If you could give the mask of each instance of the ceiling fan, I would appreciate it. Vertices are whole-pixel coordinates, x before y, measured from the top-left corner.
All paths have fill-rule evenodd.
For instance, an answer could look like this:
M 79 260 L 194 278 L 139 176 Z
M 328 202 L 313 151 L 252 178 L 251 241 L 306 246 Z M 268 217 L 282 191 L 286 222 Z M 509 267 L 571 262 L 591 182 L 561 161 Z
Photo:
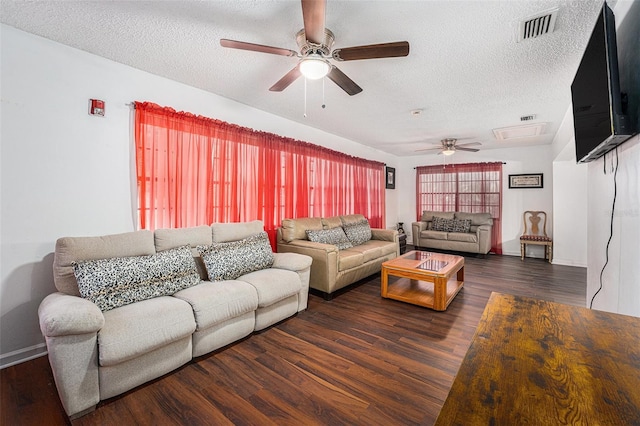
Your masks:
M 458 150 L 462 151 L 477 152 L 480 150 L 478 149 L 468 147 L 475 146 L 479 146 L 482 144 L 479 142 L 473 142 L 461 144 L 456 144 L 458 139 L 452 138 L 445 138 L 440 141 L 442 145 L 423 149 L 416 150 L 416 152 L 432 150 L 441 150 L 438 154 L 442 154 L 447 156 L 452 155 Z
M 345 61 L 380 58 L 401 57 L 409 55 L 409 43 L 405 41 L 341 48 L 332 51 L 335 36 L 329 29 L 325 28 L 325 16 L 326 0 L 302 0 L 302 11 L 304 26 L 296 35 L 296 39 L 300 52 L 284 48 L 280 48 L 221 38 L 220 43 L 223 47 L 246 50 L 285 56 L 294 56 L 299 58 L 298 64 L 268 90 L 278 92 L 282 91 L 302 75 L 309 79 L 319 79 L 326 76 L 351 96 L 360 93 L 363 89 L 330 62 L 330 58 L 337 61 Z

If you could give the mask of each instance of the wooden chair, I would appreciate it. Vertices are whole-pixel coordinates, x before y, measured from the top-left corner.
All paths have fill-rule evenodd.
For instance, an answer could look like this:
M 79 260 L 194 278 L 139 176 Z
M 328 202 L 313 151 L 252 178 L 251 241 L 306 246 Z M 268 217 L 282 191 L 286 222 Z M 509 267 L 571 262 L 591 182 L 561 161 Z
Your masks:
M 525 211 L 523 215 L 524 229 L 524 234 L 520 237 L 521 253 L 521 259 L 524 260 L 526 251 L 526 245 L 528 244 L 545 246 L 545 259 L 548 259 L 549 263 L 552 263 L 553 243 L 552 239 L 548 236 L 546 231 L 547 219 L 547 214 L 543 211 Z M 540 223 L 542 220 L 542 228 L 540 228 Z

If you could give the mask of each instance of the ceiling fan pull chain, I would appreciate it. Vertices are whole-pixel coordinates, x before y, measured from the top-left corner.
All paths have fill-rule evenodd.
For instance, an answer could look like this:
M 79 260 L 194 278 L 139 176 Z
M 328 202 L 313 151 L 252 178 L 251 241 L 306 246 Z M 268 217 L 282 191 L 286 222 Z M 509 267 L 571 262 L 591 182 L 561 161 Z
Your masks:
M 322 81 L 322 107 L 323 109 L 326 107 L 325 98 L 325 84 L 326 78 L 323 78 Z
M 304 81 L 304 110 L 303 117 L 306 118 L 307 116 L 307 79 L 305 76 Z

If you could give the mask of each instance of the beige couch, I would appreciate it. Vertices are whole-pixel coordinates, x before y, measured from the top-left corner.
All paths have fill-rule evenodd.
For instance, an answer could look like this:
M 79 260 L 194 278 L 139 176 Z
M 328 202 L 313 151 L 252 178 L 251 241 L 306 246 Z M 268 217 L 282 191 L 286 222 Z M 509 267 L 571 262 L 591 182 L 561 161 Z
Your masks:
M 54 282 L 59 291 L 43 299 L 38 312 L 41 329 L 46 341 L 49 359 L 60 398 L 67 414 L 73 418 L 93 410 L 99 401 L 113 397 L 174 370 L 194 358 L 206 354 L 293 315 L 307 307 L 311 257 L 289 253 L 272 253 L 268 241 L 258 240 L 261 250 L 273 263 L 270 267 L 252 262 L 255 236 L 266 238 L 261 220 L 247 223 L 219 224 L 189 228 L 142 231 L 98 237 L 68 237 L 57 240 L 54 261 Z M 237 273 L 236 264 L 244 268 L 244 274 L 235 278 L 209 282 L 207 274 Z M 202 247 L 218 248 L 214 255 L 199 257 Z M 151 298 L 137 300 L 144 291 L 165 291 L 161 296 L 150 292 Z M 182 284 L 180 291 L 172 293 L 174 287 L 165 287 L 167 281 Z M 141 273 L 142 279 L 126 285 L 119 283 L 132 282 L 127 277 Z M 160 279 L 146 277 L 150 270 L 163 274 Z M 109 293 L 114 288 L 127 294 L 125 298 Z M 220 267 L 215 269 L 212 262 L 221 260 Z M 245 260 L 234 264 L 234 257 Z M 100 289 L 88 295 L 87 290 Z
M 413 243 L 416 248 L 426 248 L 482 254 L 487 254 L 490 250 L 492 245 L 491 241 L 493 221 L 490 213 L 437 212 L 433 211 L 424 211 L 420 221 L 412 223 L 412 229 Z
M 310 288 L 328 300 L 333 297 L 334 292 L 370 275 L 380 272 L 382 263 L 399 256 L 398 234 L 396 230 L 371 229 L 371 238 L 365 242 L 346 249 L 338 249 L 337 245 L 310 241 L 307 235 L 307 231 L 327 230 L 335 228 L 352 226 L 366 221 L 363 215 L 346 215 L 326 218 L 308 218 L 288 219 L 282 220 L 282 227 L 277 230 L 277 249 L 279 253 L 296 253 L 308 255 L 313 258 L 310 277 Z

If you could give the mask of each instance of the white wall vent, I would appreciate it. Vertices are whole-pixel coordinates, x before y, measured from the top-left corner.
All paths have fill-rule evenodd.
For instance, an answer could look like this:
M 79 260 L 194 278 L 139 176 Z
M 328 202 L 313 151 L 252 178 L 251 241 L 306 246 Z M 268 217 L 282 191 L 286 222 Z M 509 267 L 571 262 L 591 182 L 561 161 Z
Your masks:
M 519 25 L 518 42 L 528 39 L 539 37 L 539 36 L 553 32 L 559 8 L 554 8 L 530 17 L 520 21 Z

